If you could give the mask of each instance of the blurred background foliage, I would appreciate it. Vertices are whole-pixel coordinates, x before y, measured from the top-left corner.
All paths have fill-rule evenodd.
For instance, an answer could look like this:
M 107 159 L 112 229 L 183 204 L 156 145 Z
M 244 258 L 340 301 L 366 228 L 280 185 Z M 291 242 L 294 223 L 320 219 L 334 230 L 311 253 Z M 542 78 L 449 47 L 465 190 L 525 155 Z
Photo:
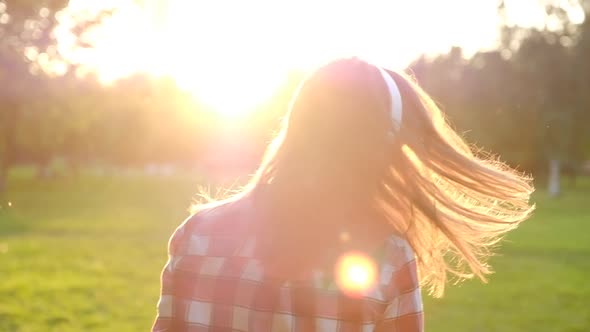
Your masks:
M 68 4 L 65 0 L 50 1 L 13 0 L 0 2 L 0 188 L 3 187 L 8 169 L 18 164 L 34 164 L 40 176 L 53 176 L 51 165 L 57 160 L 63 162 L 62 176 L 75 176 L 80 167 L 99 165 L 106 169 L 162 164 L 192 168 L 205 167 L 211 158 L 211 147 L 230 140 L 235 143 L 252 142 L 243 152 L 240 168 L 252 168 L 286 108 L 290 94 L 301 78 L 301 74 L 293 73 L 271 99 L 249 115 L 247 121 L 226 121 L 212 110 L 178 87 L 173 80 L 139 74 L 105 85 L 91 75 L 77 75 L 81 69 L 74 64 L 62 61 L 51 32 L 56 23 L 55 13 Z M 506 23 L 502 27 L 502 40 L 497 50 L 479 52 L 467 58 L 458 46 L 443 55 L 419 57 L 408 69 L 442 107 L 458 130 L 473 142 L 523 170 L 540 175 L 546 173 L 549 160 L 559 160 L 562 170 L 574 177 L 584 171 L 584 164 L 590 155 L 590 20 L 574 24 L 559 4 L 548 0 L 545 8 L 547 25 L 540 28 L 524 28 Z M 72 30 L 81 38 L 85 30 L 109 16 L 107 11 L 78 22 Z M 589 13 L 590 1 L 579 0 L 579 4 Z M 497 14 L 503 16 L 504 6 L 500 0 Z M 93 47 L 80 38 L 79 47 Z M 230 139 L 221 137 L 227 131 L 233 132 Z

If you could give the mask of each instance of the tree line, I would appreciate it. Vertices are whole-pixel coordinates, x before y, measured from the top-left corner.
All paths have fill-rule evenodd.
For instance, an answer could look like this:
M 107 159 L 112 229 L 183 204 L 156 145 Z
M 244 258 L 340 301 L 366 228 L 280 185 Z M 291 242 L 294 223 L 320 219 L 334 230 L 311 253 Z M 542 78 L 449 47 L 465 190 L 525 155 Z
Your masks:
M 286 109 L 289 97 L 301 77 L 297 73 L 290 77 L 272 99 L 252 113 L 248 121 L 228 129 L 226 123 L 213 111 L 176 86 L 173 80 L 138 74 L 105 87 L 90 75 L 80 79 L 75 64 L 69 64 L 60 75 L 43 71 L 38 62 L 59 58 L 51 32 L 56 23 L 54 13 L 67 5 L 67 1 L 15 1 L 0 1 L 0 190 L 10 167 L 22 163 L 37 165 L 41 176 L 55 157 L 65 160 L 72 174 L 85 165 L 100 163 L 119 166 L 143 165 L 147 163 L 171 163 L 190 167 L 199 163 L 208 147 L 218 144 L 219 132 L 225 129 L 234 131 L 233 139 L 246 139 L 255 143 L 255 155 L 260 153 Z M 457 129 L 471 141 L 526 171 L 543 174 L 552 160 L 572 174 L 579 174 L 590 155 L 590 20 L 573 24 L 563 8 L 547 5 L 547 17 L 560 24 L 549 27 L 526 28 L 505 25 L 502 29 L 502 43 L 496 50 L 483 51 L 467 58 L 460 48 L 453 48 L 448 53 L 434 57 L 420 57 L 409 67 L 409 71 L 440 104 Z M 76 27 L 78 34 L 97 21 L 90 20 Z M 500 1 L 499 16 L 504 9 Z

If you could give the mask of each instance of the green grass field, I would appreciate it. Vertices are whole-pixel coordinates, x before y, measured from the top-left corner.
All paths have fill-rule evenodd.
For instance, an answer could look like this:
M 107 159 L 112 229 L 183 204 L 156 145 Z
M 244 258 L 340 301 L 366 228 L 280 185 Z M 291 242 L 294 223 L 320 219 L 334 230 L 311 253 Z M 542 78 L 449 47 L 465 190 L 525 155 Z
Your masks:
M 111 177 L 84 176 L 80 179 L 38 180 L 24 173 L 11 176 L 8 189 L 0 198 L 0 331 L 147 331 L 153 321 L 159 286 L 159 273 L 166 259 L 166 243 L 171 232 L 187 214 L 187 208 L 199 184 L 198 179 L 181 178 Z M 572 332 L 590 331 L 590 183 L 585 181 L 576 190 L 565 188 L 565 196 L 554 200 L 547 199 L 541 191 L 535 197 L 538 207 L 535 217 L 509 236 L 500 252 L 492 261 L 496 271 L 488 284 L 472 281 L 448 287 L 446 296 L 442 299 L 425 298 L 427 331 Z

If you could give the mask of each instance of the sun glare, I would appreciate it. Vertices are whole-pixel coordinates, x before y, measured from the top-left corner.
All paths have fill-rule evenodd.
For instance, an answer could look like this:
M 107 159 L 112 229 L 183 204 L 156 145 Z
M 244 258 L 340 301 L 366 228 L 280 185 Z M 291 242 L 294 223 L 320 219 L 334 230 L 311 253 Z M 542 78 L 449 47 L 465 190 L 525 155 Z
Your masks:
M 174 78 L 182 89 L 192 92 L 199 102 L 210 105 L 222 114 L 236 116 L 253 109 L 271 96 L 292 70 L 308 70 L 329 59 L 341 56 L 357 55 L 390 68 L 401 69 L 421 53 L 441 52 L 456 44 L 475 49 L 491 44 L 495 35 L 494 1 L 478 2 L 463 0 L 446 2 L 423 0 L 409 1 L 353 0 L 347 1 L 325 0 L 257 0 L 245 1 L 229 0 L 207 1 L 165 0 L 111 0 L 107 1 L 71 0 L 67 8 L 58 14 L 59 23 L 55 32 L 58 42 L 58 50 L 68 61 L 88 67 L 105 84 L 138 72 L 146 72 L 155 76 L 169 76 Z M 76 49 L 72 29 L 79 20 L 99 11 L 113 9 L 113 13 L 99 25 L 86 33 L 85 40 L 96 46 L 91 49 Z M 465 21 L 473 27 L 465 30 Z
M 371 258 L 361 253 L 349 253 L 342 256 L 337 263 L 335 270 L 336 276 L 336 281 L 339 288 L 346 293 L 353 296 L 357 296 L 370 289 L 374 286 L 377 280 L 377 269 L 376 265 Z

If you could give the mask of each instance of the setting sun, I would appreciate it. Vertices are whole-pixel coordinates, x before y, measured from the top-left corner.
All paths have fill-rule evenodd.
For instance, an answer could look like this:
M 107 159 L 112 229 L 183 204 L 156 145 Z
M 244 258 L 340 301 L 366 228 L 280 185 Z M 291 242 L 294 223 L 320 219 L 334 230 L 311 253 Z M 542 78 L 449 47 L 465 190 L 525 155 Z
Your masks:
M 66 9 L 58 14 L 58 26 L 55 32 L 58 42 L 58 51 L 66 60 L 79 65 L 96 74 L 105 84 L 138 72 L 173 78 L 181 88 L 192 93 L 196 99 L 223 114 L 233 116 L 247 112 L 269 98 L 292 70 L 308 70 L 329 59 L 341 56 L 356 55 L 390 68 L 399 69 L 404 67 L 419 55 L 443 52 L 453 45 L 459 45 L 468 53 L 491 46 L 496 42 L 498 18 L 495 14 L 497 4 L 493 1 L 478 2 L 465 0 L 444 2 L 423 0 L 399 2 L 374 0 L 354 1 L 269 0 L 235 1 L 128 0 L 108 1 L 72 0 Z M 84 40 L 93 46 L 92 50 L 76 48 L 72 30 L 78 20 L 102 10 L 112 11 L 100 24 L 84 34 Z

